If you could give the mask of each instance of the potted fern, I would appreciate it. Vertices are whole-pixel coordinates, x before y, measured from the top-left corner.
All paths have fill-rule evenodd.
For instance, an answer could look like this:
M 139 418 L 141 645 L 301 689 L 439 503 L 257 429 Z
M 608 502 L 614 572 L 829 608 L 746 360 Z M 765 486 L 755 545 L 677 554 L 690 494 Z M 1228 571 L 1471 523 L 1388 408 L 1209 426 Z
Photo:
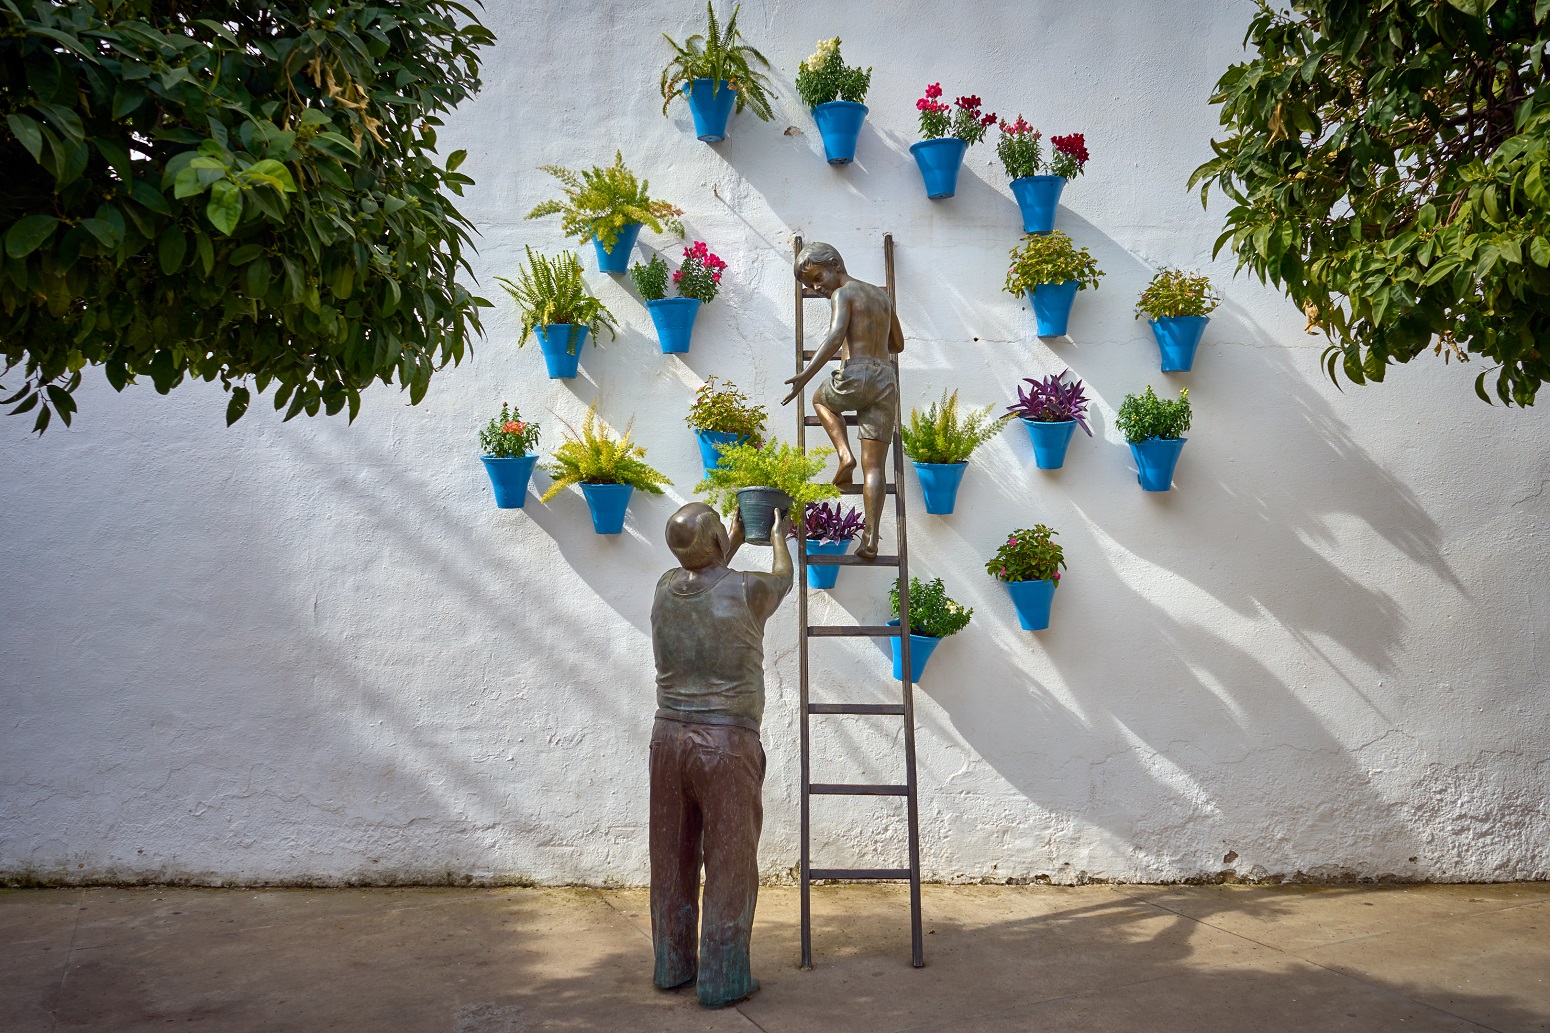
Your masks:
M 864 529 L 864 517 L 861 511 L 854 507 L 845 508 L 828 502 L 807 506 L 800 529 L 808 559 L 806 571 L 808 587 L 815 589 L 831 589 L 835 586 L 840 569 L 837 564 L 812 563 L 813 556 L 844 556 Z M 793 525 L 788 531 L 788 537 L 798 537 L 798 525 Z
M 652 317 L 659 339 L 659 346 L 664 354 L 685 353 L 689 350 L 694 322 L 701 305 L 711 302 L 719 291 L 719 283 L 727 263 L 709 250 L 704 242 L 697 241 L 684 249 L 681 267 L 670 276 L 680 296 L 673 298 L 666 297 L 669 276 L 666 263 L 656 254 L 644 265 L 638 263 L 631 269 L 630 274 Z
M 762 444 L 744 443 L 722 448 L 717 467 L 708 470 L 694 490 L 724 514 L 730 514 L 735 507 L 742 515 L 747 543 L 769 546 L 775 509 L 792 511 L 794 520 L 802 519 L 802 506 L 839 497 L 839 489 L 831 483 L 814 483 L 812 479 L 821 472 L 833 450 L 828 448 L 803 449 L 773 440 Z
M 910 152 L 917 162 L 929 199 L 949 198 L 955 195 L 957 178 L 968 146 L 979 143 L 997 119 L 995 113 L 981 114 L 981 99 L 976 95 L 956 98 L 952 107 L 941 99 L 943 91 L 939 82 L 925 87 L 924 96 L 916 100 L 922 140 L 910 146 Z
M 1018 387 L 1018 401 L 1007 408 L 1011 414 L 1020 418 L 1033 445 L 1037 467 L 1041 469 L 1058 469 L 1062 467 L 1069 443 L 1078 425 L 1091 437 L 1092 432 L 1085 418 L 1089 403 L 1082 380 L 1067 383 L 1063 380 L 1069 369 L 1058 375 L 1050 374 L 1041 379 L 1025 378 L 1026 388 Z
M 943 639 L 962 630 L 970 623 L 973 611 L 948 597 L 941 579 L 924 582 L 911 576 L 909 590 L 910 642 L 910 683 L 919 682 L 927 662 Z M 904 675 L 901 635 L 890 638 L 893 656 L 893 676 L 902 681 Z M 887 624 L 898 627 L 900 621 L 899 589 L 897 580 L 890 590 L 891 618 Z
M 912 459 L 921 486 L 927 513 L 940 515 L 950 514 L 954 511 L 956 496 L 970 456 L 977 447 L 1004 429 L 1013 417 L 991 418 L 991 406 L 960 416 L 956 391 L 949 395 L 945 394 L 941 403 L 932 403 L 924 413 L 914 408 L 901 431 L 905 454 Z
M 500 413 L 480 433 L 481 459 L 491 481 L 498 509 L 523 508 L 531 475 L 538 456 L 533 451 L 539 441 L 540 427 L 536 422 L 524 421 L 518 411 L 503 403 Z
M 664 475 L 644 462 L 645 448 L 632 443 L 632 428 L 627 427 L 622 437 L 614 437 L 598 419 L 595 402 L 588 410 L 580 432 L 566 424 L 569 436 L 553 453 L 546 469 L 554 479 L 540 501 L 547 503 L 570 485 L 579 485 L 589 507 L 595 532 L 604 535 L 621 533 L 628 504 L 635 488 L 656 496 L 663 494 L 663 487 L 671 484 Z
M 1082 133 L 1051 137 L 1052 150 L 1046 162 L 1040 142 L 1041 134 L 1020 115 L 1013 123 L 1001 121 L 997 153 L 1010 180 L 1010 187 L 1020 209 L 1025 233 L 1041 234 L 1052 232 L 1061 194 L 1067 181 L 1082 173 L 1089 156 Z
M 734 108 L 740 113 L 749 106 L 761 120 L 768 121 L 773 117 L 769 96 L 770 84 L 764 75 L 753 68 L 752 61 L 767 69 L 770 62 L 756 49 L 743 43 L 736 24 L 740 6 L 735 6 L 724 30 L 720 25 L 711 0 L 707 0 L 707 32 L 689 37 L 682 45 L 664 34 L 675 53 L 661 73 L 659 85 L 664 102 L 662 110 L 665 116 L 672 100 L 683 95 L 689 105 L 699 140 L 712 143 L 724 140 L 728 120 Z
M 1116 418 L 1116 427 L 1125 435 L 1138 468 L 1138 480 L 1145 491 L 1170 491 L 1175 468 L 1186 439 L 1181 434 L 1190 427 L 1191 411 L 1187 389 L 1181 390 L 1178 400 L 1169 401 L 1158 398 L 1149 385 L 1142 395 L 1128 394 L 1119 408 Z
M 580 261 L 575 252 L 565 252 L 552 260 L 526 246 L 527 263 L 515 282 L 502 277 L 496 279 L 518 304 L 522 327 L 518 348 L 525 344 L 530 334 L 537 335 L 550 379 L 571 379 L 577 375 L 580 351 L 590 333 L 596 339 L 604 328 L 615 338 L 615 325 L 607 307 L 587 290 Z
M 1139 297 L 1136 312 L 1137 319 L 1144 313 L 1149 315 L 1149 323 L 1160 350 L 1162 372 L 1191 371 L 1195 354 L 1209 319 L 1209 314 L 1221 303 L 1208 277 L 1163 267 L 1152 279 Z
M 1033 306 L 1039 336 L 1061 336 L 1067 333 L 1069 317 L 1077 291 L 1096 287 L 1103 274 L 1088 251 L 1074 245 L 1070 237 L 1058 230 L 1044 235 L 1029 235 L 1022 246 L 1013 248 L 1004 290 L 1014 296 L 1026 295 Z
M 712 374 L 697 391 L 686 422 L 697 438 L 704 468 L 707 473 L 718 466 L 721 448 L 744 443 L 758 444 L 762 439 L 767 420 L 766 410 L 761 406 L 753 405 L 747 396 L 729 381 L 723 381 L 718 387 L 717 378 Z
M 1052 601 L 1061 577 L 1060 568 L 1065 566 L 1062 547 L 1051 540 L 1058 533 L 1040 523 L 1033 528 L 1014 531 L 986 566 L 988 574 L 1006 585 L 1013 602 L 1022 629 L 1033 631 L 1049 628 Z
M 622 152 L 616 151 L 615 163 L 607 167 L 596 166 L 578 173 L 555 165 L 539 166 L 562 183 L 564 197 L 541 202 L 525 218 L 532 219 L 558 214 L 562 216 L 562 231 L 582 244 L 590 240 L 594 243 L 600 271 L 607 273 L 624 273 L 641 229 L 646 225 L 659 234 L 667 229 L 680 236 L 684 233 L 678 218 L 682 211 L 668 202 L 650 198 L 647 181 L 641 180 L 623 163 Z
M 804 103 L 808 106 L 819 129 L 828 162 L 832 165 L 844 165 L 853 162 L 860 129 L 868 112 L 864 102 L 870 84 L 871 68 L 846 66 L 840 54 L 841 39 L 835 38 L 817 42 L 815 53 L 801 63 L 794 83 Z

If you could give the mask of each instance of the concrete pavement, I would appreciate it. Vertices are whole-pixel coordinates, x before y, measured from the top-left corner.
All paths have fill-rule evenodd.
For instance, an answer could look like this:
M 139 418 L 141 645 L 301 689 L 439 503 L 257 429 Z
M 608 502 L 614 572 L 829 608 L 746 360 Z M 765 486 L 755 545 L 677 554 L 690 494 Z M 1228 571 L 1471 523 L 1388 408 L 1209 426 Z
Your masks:
M 1038 1030 L 1170 1033 L 1329 1031 L 1550 1031 L 1550 883 L 1395 887 L 927 886 L 924 897 L 927 968 L 909 967 L 907 912 L 902 886 L 834 886 L 815 889 L 815 971 L 797 968 L 797 893 L 788 887 L 763 889 L 753 950 L 762 992 L 735 1008 L 707 1013 L 688 993 L 653 990 L 645 891 L 581 889 L 440 889 L 252 890 L 109 888 L 0 891 L 0 1031 L 371 1031 L 375 1033 L 525 1033 L 536 1030 L 997 1033 Z

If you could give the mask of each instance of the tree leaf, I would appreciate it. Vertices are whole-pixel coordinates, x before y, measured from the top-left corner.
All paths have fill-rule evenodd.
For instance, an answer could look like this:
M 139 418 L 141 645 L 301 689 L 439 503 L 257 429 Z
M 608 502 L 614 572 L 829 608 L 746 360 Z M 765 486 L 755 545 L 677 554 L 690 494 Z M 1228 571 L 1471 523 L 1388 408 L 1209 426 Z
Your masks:
M 206 211 L 207 216 L 214 227 L 222 233 L 229 236 L 236 228 L 241 218 L 242 210 L 241 190 L 236 184 L 228 180 L 222 180 L 211 185 L 210 190 L 210 199 Z
M 187 240 L 177 224 L 171 224 L 164 230 L 158 244 L 158 263 L 164 274 L 173 275 L 181 269 L 187 250 Z
M 8 256 L 17 259 L 23 258 L 41 246 L 52 234 L 55 227 L 59 224 L 59 220 L 51 215 L 41 214 L 32 214 L 19 219 L 7 232 L 5 240 L 5 249 Z
M 7 123 L 18 140 L 35 160 L 41 160 L 43 141 L 42 130 L 38 123 L 29 116 L 19 113 L 7 114 Z

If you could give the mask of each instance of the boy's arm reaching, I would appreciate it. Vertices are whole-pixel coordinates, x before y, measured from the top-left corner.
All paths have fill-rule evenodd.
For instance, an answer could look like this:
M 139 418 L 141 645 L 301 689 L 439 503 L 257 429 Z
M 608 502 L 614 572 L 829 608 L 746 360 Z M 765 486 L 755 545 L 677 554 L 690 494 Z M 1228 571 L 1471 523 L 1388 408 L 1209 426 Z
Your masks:
M 782 401 L 782 405 L 788 404 L 807 383 L 833 358 L 845 341 L 849 320 L 849 300 L 837 291 L 831 303 L 833 313 L 830 330 L 811 361 L 803 371 L 784 382 L 793 385 L 792 389 Z

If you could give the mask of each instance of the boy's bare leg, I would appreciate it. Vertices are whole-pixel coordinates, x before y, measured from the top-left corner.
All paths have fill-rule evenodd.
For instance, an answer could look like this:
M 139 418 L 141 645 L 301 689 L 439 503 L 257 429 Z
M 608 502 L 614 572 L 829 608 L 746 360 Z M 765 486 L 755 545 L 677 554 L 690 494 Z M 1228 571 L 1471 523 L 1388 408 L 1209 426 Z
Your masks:
M 863 507 L 865 523 L 863 542 L 856 552 L 857 558 L 872 559 L 878 554 L 880 531 L 880 517 L 883 508 L 888 440 L 861 439 L 863 483 Z
M 836 450 L 839 466 L 832 483 L 843 486 L 853 483 L 856 461 L 849 445 L 847 428 L 842 415 L 837 414 L 820 404 L 814 403 L 814 411 L 830 438 Z

